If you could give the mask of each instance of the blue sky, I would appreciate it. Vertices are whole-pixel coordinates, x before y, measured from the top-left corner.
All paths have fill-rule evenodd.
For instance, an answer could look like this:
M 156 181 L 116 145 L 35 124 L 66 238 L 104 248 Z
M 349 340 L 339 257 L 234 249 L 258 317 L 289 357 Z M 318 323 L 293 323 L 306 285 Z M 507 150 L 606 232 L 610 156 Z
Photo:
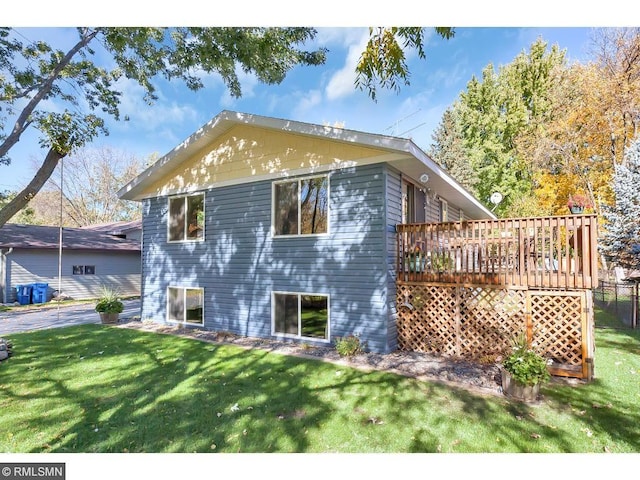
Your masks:
M 354 88 L 354 65 L 367 37 L 367 27 L 325 26 L 318 28 L 318 34 L 312 46 L 324 46 L 329 49 L 326 64 L 320 67 L 300 67 L 292 71 L 280 85 L 264 86 L 248 75 L 242 76 L 243 98 L 231 98 L 218 78 L 210 75 L 204 79 L 206 88 L 198 92 L 190 92 L 180 83 L 159 82 L 159 99 L 152 107 L 143 103 L 141 89 L 130 82 L 122 82 L 122 98 L 121 113 L 130 117 L 128 122 L 109 122 L 110 135 L 96 140 L 92 146 L 109 146 L 145 158 L 154 153 L 162 156 L 224 109 L 320 124 L 339 124 L 346 128 L 376 133 L 410 137 L 426 151 L 443 112 L 459 95 L 473 75 L 478 76 L 487 64 L 492 63 L 496 66 L 507 63 L 539 37 L 566 50 L 569 61 L 583 61 L 587 58 L 591 28 L 585 27 L 456 27 L 455 37 L 447 41 L 433 34 L 428 43 L 426 61 L 410 56 L 411 85 L 402 87 L 399 94 L 392 91 L 380 91 L 378 101 L 374 103 L 365 93 Z M 26 136 L 11 154 L 14 163 L 10 166 L 0 166 L 0 189 L 16 189 L 22 187 L 32 178 L 36 164 L 45 156 L 32 138 Z M 27 23 L 15 20 L 21 34 L 30 40 L 42 39 L 66 43 L 74 40 L 75 30 L 47 21 Z M 64 23 L 77 21 L 81 25 L 82 21 L 70 16 Z M 145 23 L 135 21 L 134 16 L 127 21 L 133 25 Z M 449 22 L 440 24 L 457 25 L 455 16 Z M 290 24 L 305 24 L 298 19 L 292 19 Z M 319 25 L 330 20 L 319 17 Z M 346 20 L 341 17 L 334 23 L 338 25 Z M 169 24 L 161 18 L 156 24 Z M 238 24 L 234 17 L 227 24 Z

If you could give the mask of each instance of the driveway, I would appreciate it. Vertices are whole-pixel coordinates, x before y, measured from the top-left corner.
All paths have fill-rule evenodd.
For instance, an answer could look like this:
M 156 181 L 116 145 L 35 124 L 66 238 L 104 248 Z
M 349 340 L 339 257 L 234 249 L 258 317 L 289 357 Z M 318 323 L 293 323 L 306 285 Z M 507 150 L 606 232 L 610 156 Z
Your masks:
M 99 315 L 95 312 L 93 303 L 86 304 L 58 307 L 43 307 L 26 310 L 14 310 L 6 312 L 0 312 L 0 335 L 36 330 L 63 327 L 91 323 L 100 323 Z M 123 301 L 124 309 L 120 315 L 120 319 L 129 319 L 140 316 L 140 299 Z

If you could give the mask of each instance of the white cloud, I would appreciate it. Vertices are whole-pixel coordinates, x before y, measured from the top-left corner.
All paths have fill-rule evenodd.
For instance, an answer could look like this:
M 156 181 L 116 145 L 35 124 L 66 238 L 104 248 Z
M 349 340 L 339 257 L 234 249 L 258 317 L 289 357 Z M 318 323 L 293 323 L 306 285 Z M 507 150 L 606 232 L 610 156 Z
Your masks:
M 351 38 L 351 43 L 348 48 L 348 52 L 343 67 L 332 75 L 325 89 L 325 93 L 328 100 L 336 100 L 353 94 L 357 91 L 354 87 L 355 77 L 356 79 L 355 69 L 361 54 L 364 50 L 369 37 L 368 30 L 360 30 L 360 36 L 356 39 Z
M 293 110 L 295 113 L 296 117 L 303 117 L 306 113 L 310 111 L 322 103 L 322 92 L 319 90 L 311 90 L 306 92 L 297 94 L 297 96 L 301 97 L 296 105 Z
M 325 46 L 338 45 L 347 48 L 351 45 L 360 41 L 363 35 L 368 35 L 368 28 L 356 27 L 358 28 L 336 27 L 323 27 L 317 29 L 317 34 L 314 40 L 317 46 Z
M 450 89 L 466 83 L 471 77 L 470 67 L 466 59 L 457 60 L 451 62 L 451 65 L 447 65 L 446 68 L 439 68 L 432 72 L 428 68 L 430 66 L 428 58 L 427 60 L 427 71 L 431 73 L 427 73 L 427 83 L 432 86 L 439 86 L 439 90 Z
M 335 100 L 349 95 L 353 95 L 357 91 L 354 87 L 356 77 L 355 68 L 369 38 L 369 29 L 342 29 L 339 28 L 335 29 L 324 29 L 319 32 L 319 39 L 328 41 L 326 43 L 341 42 L 348 51 L 343 67 L 332 75 L 325 90 L 328 100 Z M 428 48 L 434 36 L 433 29 L 427 28 L 425 33 L 424 46 Z M 405 52 L 407 62 L 418 59 L 417 50 L 409 48 Z
M 129 116 L 129 124 L 142 131 L 154 131 L 170 124 L 179 124 L 198 118 L 198 112 L 189 102 L 178 103 L 176 100 L 180 97 L 172 96 L 170 100 L 163 94 L 160 86 L 156 85 L 158 98 L 150 107 L 144 100 L 144 89 L 136 82 L 132 80 L 122 79 L 118 82 L 117 88 L 122 92 L 120 107 L 121 117 Z

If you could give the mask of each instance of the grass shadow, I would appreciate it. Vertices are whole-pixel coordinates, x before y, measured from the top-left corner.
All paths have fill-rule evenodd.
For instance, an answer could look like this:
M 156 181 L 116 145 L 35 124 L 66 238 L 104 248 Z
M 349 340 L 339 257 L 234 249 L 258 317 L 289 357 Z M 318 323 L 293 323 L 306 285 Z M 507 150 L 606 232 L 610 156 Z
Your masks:
M 0 366 L 0 420 L 5 434 L 0 437 L 0 450 L 6 452 L 418 452 L 639 452 L 638 385 L 633 376 L 623 373 L 616 361 L 640 371 L 637 358 L 615 332 L 597 332 L 603 375 L 590 384 L 577 387 L 551 384 L 543 388 L 544 400 L 531 406 L 499 397 L 477 395 L 461 389 L 378 371 L 365 372 L 324 362 L 167 335 L 96 325 L 81 326 L 11 335 L 16 354 Z

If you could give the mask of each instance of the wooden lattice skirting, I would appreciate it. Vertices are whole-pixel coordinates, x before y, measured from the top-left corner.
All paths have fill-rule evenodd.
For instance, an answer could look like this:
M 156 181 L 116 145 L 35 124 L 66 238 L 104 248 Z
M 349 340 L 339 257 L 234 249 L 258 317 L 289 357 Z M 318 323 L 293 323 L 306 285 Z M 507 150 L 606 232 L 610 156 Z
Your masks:
M 594 373 L 594 354 L 592 297 L 590 290 L 572 291 L 547 291 L 510 289 L 488 286 L 461 286 L 402 282 L 397 284 L 397 322 L 398 344 L 401 350 L 426 352 L 478 361 L 490 361 L 507 351 L 511 339 L 520 332 L 525 332 L 535 349 L 550 361 L 549 371 L 555 375 L 591 379 Z

